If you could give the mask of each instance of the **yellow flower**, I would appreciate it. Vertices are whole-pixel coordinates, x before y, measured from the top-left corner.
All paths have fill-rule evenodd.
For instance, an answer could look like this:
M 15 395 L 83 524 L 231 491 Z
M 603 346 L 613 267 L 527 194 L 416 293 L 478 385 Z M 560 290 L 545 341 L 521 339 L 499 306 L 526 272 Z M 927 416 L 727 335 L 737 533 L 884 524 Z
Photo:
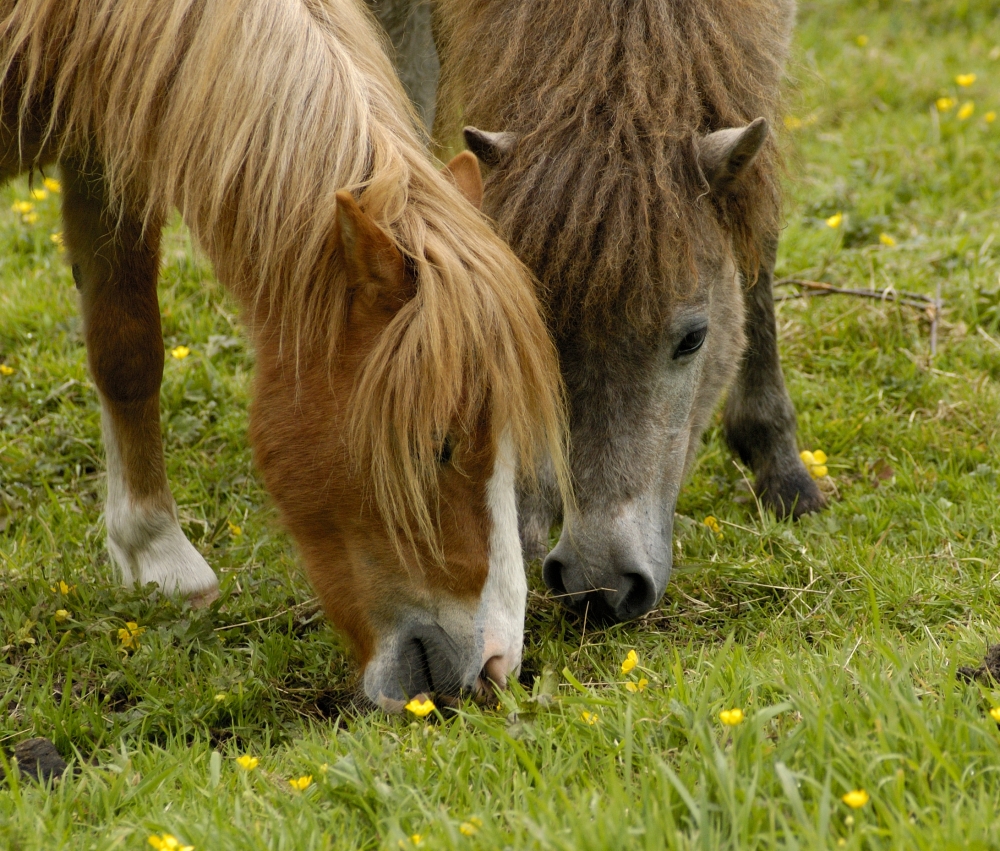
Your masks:
M 994 707 L 990 709 L 990 714 L 993 719 L 999 723 L 1000 723 L 1000 707 Z
M 0 375 L 9 376 L 14 374 L 16 370 L 6 364 L 0 364 Z
M 61 184 L 59 180 L 52 178 L 43 178 L 43 186 L 51 192 L 56 193 L 61 192 Z
M 719 713 L 719 718 L 722 723 L 727 726 L 736 726 L 743 722 L 745 716 L 743 710 L 739 708 L 734 708 L 729 710 L 724 710 Z
M 990 110 L 983 115 L 984 121 L 989 124 L 994 122 L 997 116 L 995 111 Z
M 802 127 L 803 123 L 801 119 L 795 116 L 788 115 L 784 117 L 783 122 L 787 129 L 792 130 L 800 129 Z
M 955 98 L 947 97 L 940 97 L 935 102 L 936 107 L 939 112 L 946 112 L 953 108 L 956 104 Z
M 313 779 L 311 775 L 305 775 L 295 779 L 295 778 L 288 780 L 293 789 L 299 791 L 303 791 L 309 787 L 312 783 Z
M 975 109 L 974 103 L 972 101 L 968 101 L 963 104 L 957 113 L 958 120 L 965 120 L 971 117 Z
M 474 836 L 482 826 L 483 822 L 477 817 L 471 817 L 468 821 L 462 823 L 459 827 L 460 833 L 465 836 Z
M 720 524 L 714 516 L 710 515 L 703 520 L 703 524 L 719 538 L 721 539 L 723 535 Z
M 867 804 L 870 799 L 869 793 L 862 789 L 858 789 L 849 792 L 843 795 L 841 800 L 846 804 L 853 809 L 858 809 Z
M 33 212 L 34 206 L 30 201 L 17 201 L 12 205 L 11 210 L 24 216 L 23 215 Z
M 644 690 L 648 684 L 648 678 L 640 678 L 638 682 L 627 682 L 625 685 L 626 690 L 634 694 Z
M 590 725 L 594 725 L 599 722 L 599 717 L 596 713 L 592 713 L 588 711 L 584 710 L 581 714 L 581 719 L 585 722 Z
M 409 837 L 409 845 L 406 840 L 399 840 L 398 844 L 399 848 L 404 850 L 410 846 L 418 846 L 422 844 L 424 838 L 419 834 L 414 834 Z
M 404 707 L 407 711 L 421 718 L 425 717 L 435 710 L 435 704 L 428 698 L 422 700 L 418 698 L 413 698 Z
M 149 844 L 158 851 L 194 851 L 194 846 L 190 845 L 184 845 L 171 834 L 167 833 L 160 835 L 153 835 L 148 838 Z
M 879 237 L 880 243 L 888 247 L 892 247 L 896 245 L 896 240 L 890 235 L 885 233 L 881 233 Z
M 252 771 L 259 765 L 259 758 L 244 754 L 236 759 L 237 764 L 246 771 Z
M 51 242 L 60 247 L 64 246 L 64 238 L 62 232 L 51 233 L 50 238 Z
M 626 674 L 632 671 L 638 665 L 638 656 L 635 650 L 633 649 L 628 652 L 626 659 L 622 662 L 621 667 L 622 673 Z
M 63 623 L 71 618 L 71 612 L 65 609 L 59 609 L 55 611 L 54 617 L 57 623 Z
M 33 212 L 30 212 L 22 215 L 22 222 L 26 224 L 33 224 L 37 222 L 39 217 L 37 213 Z
M 178 360 L 182 360 L 190 354 L 190 349 L 182 344 L 170 350 L 170 353 L 172 357 Z
M 827 226 L 834 229 L 838 228 L 841 224 L 843 220 L 843 212 L 838 212 L 824 220 Z
M 805 450 L 800 453 L 800 457 L 803 462 L 814 479 L 822 478 L 828 475 L 827 458 L 826 453 L 821 450 L 811 451 Z
M 856 37 L 855 41 L 858 46 L 863 47 L 867 45 L 869 40 L 868 35 L 861 34 Z
M 44 200 L 48 197 L 48 192 L 44 189 L 32 189 L 29 193 L 33 199 L 37 201 Z
M 123 649 L 137 649 L 139 645 L 138 637 L 145 631 L 145 627 L 139 627 L 136 622 L 127 622 L 125 627 L 118 630 L 118 637 Z
M 75 591 L 77 587 L 75 584 L 71 586 L 67 584 L 64 580 L 60 580 L 55 586 L 50 586 L 50 591 L 67 595 Z
M 238 537 L 242 535 L 242 530 L 240 526 L 231 522 L 228 522 L 228 526 L 230 533 L 233 537 Z
M 955 82 L 962 87 L 968 87 L 974 84 L 977 78 L 976 73 L 969 73 L 967 74 L 960 74 L 955 77 Z

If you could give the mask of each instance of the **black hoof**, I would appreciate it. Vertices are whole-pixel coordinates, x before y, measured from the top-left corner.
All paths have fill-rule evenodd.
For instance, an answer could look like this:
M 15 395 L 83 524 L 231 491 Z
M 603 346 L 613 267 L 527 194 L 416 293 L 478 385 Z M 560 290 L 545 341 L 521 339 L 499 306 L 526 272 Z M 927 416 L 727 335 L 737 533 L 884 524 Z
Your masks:
M 755 491 L 762 504 L 782 519 L 789 517 L 797 519 L 803 515 L 816 512 L 826 507 L 827 501 L 810 475 L 802 464 L 796 469 L 787 470 L 782 474 L 757 477 Z

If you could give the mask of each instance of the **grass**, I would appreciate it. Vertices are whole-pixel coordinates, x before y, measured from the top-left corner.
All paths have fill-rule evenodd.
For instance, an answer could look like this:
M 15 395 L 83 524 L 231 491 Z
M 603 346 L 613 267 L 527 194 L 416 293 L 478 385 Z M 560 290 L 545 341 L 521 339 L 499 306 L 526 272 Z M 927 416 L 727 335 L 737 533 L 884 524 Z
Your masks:
M 185 530 L 223 578 L 221 603 L 200 612 L 117 586 L 103 546 L 98 409 L 86 368 L 71 276 L 49 235 L 59 230 L 55 196 L 34 202 L 39 221 L 27 225 L 9 206 L 29 191 L 22 181 L 0 194 L 0 362 L 15 372 L 0 379 L 0 747 L 47 735 L 78 771 L 44 787 L 12 778 L 0 789 L 0 849 L 148 849 L 148 836 L 170 832 L 201 851 L 234 849 L 987 848 L 1000 846 L 1000 732 L 988 713 L 1000 690 L 958 682 L 956 667 L 977 662 L 1000 633 L 997 481 L 1000 409 L 1000 124 L 983 116 L 1000 108 L 1000 6 L 993 0 L 878 2 L 802 2 L 786 102 L 787 217 L 778 274 L 942 295 L 944 310 L 932 359 L 927 318 L 908 307 L 837 297 L 783 300 L 778 312 L 786 376 L 798 409 L 801 446 L 826 450 L 836 497 L 828 511 L 792 525 L 759 513 L 715 427 L 678 505 L 676 574 L 659 609 L 641 622 L 596 632 L 565 613 L 544 592 L 537 565 L 532 565 L 525 675 L 496 708 L 467 707 L 454 718 L 427 723 L 352 710 L 355 677 L 347 647 L 322 619 L 251 466 L 244 428 L 251 365 L 233 309 L 179 227 L 168 238 L 161 295 L 166 343 L 192 349 L 184 360 L 169 358 L 162 393 L 169 473 Z M 122 652 L 117 632 L 130 620 L 144 627 L 135 652 Z M 840 799 L 852 789 L 866 789 L 871 801 L 852 811 Z M 743 708 L 746 721 L 726 728 L 718 712 Z M 633 648 L 640 667 L 622 675 L 621 663 Z M 711 513 L 722 523 L 721 539 L 701 523 Z M 235 762 L 244 753 L 261 760 L 250 772 Z M 287 781 L 312 775 L 311 785 L 298 792 Z M 642 677 L 649 685 L 633 694 L 623 686 Z M 967 72 L 978 76 L 967 89 L 954 80 Z M 972 117 L 957 118 L 965 101 L 975 102 Z M 941 112 L 933 104 L 942 96 L 957 102 Z

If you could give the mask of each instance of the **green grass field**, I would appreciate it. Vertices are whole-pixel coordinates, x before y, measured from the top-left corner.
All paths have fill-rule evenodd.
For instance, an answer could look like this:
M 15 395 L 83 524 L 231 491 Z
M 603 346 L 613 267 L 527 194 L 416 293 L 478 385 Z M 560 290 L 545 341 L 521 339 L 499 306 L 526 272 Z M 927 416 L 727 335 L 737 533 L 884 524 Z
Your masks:
M 793 525 L 759 513 L 715 427 L 678 505 L 676 573 L 658 610 L 643 621 L 598 632 L 564 613 L 544 591 L 538 564 L 532 564 L 524 684 L 503 694 L 501 708 L 468 707 L 438 724 L 355 711 L 353 661 L 318 609 L 251 465 L 245 430 L 251 362 L 232 306 L 179 227 L 168 238 L 161 294 L 166 344 L 192 350 L 183 360 L 168 356 L 162 399 L 169 472 L 185 530 L 222 576 L 221 603 L 199 612 L 117 586 L 103 543 L 99 411 L 86 368 L 71 276 L 51 235 L 60 229 L 56 194 L 36 201 L 27 216 L 10 208 L 29 194 L 24 180 L 0 194 L 0 733 L 5 751 L 32 735 L 49 737 L 78 770 L 46 788 L 13 776 L 0 786 L 0 849 L 142 849 L 166 832 L 197 849 L 510 849 L 1000 848 L 1000 730 L 990 714 L 1000 690 L 958 681 L 956 667 L 979 663 L 987 644 L 1000 639 L 997 481 L 1000 449 L 1000 119 L 1000 4 L 994 0 L 807 1 L 801 5 L 786 106 L 787 212 L 778 276 L 934 294 L 939 286 L 944 308 L 931 358 L 929 317 L 919 309 L 855 297 L 787 299 L 778 310 L 785 371 L 799 414 L 801 447 L 826 451 L 834 497 L 829 511 Z M 132 620 L 143 629 L 132 652 L 123 648 L 118 631 Z M 739 708 L 746 717 L 736 727 L 721 724 L 719 712 Z M 853 810 L 841 798 L 862 789 L 870 800 Z M 621 663 L 634 648 L 640 664 L 625 675 Z M 702 523 L 709 514 L 721 521 L 721 539 Z M 236 761 L 246 754 L 260 761 L 248 771 Z M 312 776 L 302 791 L 288 781 Z

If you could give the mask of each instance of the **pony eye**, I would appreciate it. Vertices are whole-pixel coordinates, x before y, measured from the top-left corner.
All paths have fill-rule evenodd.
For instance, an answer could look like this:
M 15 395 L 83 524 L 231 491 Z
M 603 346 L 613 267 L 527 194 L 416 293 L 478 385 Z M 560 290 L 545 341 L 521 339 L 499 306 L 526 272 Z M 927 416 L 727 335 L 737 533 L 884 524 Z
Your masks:
M 437 455 L 437 460 L 439 464 L 447 464 L 451 461 L 453 450 L 452 442 L 450 436 L 447 436 L 442 443 Z
M 696 352 L 702 347 L 707 334 L 707 326 L 690 332 L 683 338 L 674 353 L 673 358 L 678 359 Z

